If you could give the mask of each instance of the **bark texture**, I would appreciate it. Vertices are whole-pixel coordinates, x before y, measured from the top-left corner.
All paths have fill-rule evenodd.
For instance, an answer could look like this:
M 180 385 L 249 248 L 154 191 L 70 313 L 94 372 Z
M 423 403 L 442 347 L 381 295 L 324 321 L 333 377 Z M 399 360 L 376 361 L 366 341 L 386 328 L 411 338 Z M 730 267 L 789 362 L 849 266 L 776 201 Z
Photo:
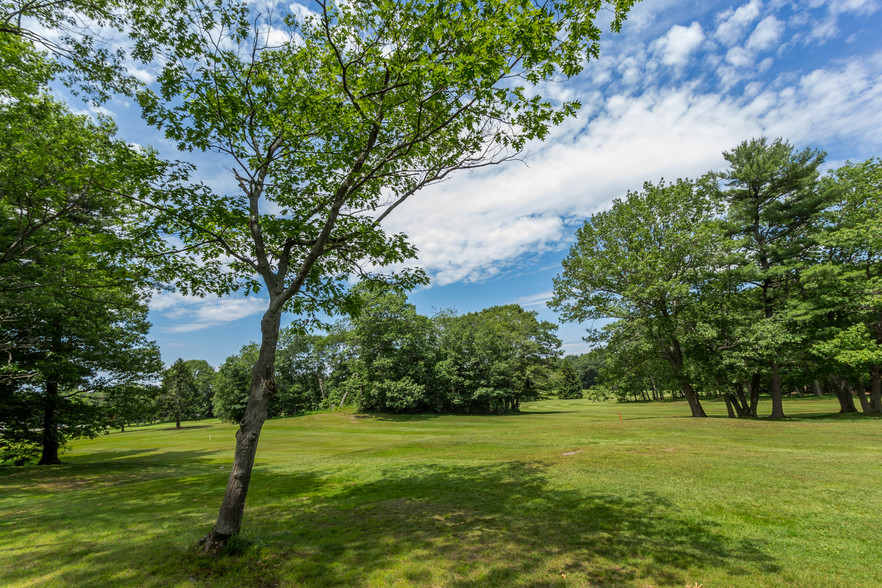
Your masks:
M 253 369 L 251 389 L 245 412 L 236 435 L 236 444 L 234 459 L 225 493 L 214 528 L 200 540 L 199 544 L 205 553 L 216 554 L 222 552 L 231 537 L 239 533 L 241 526 L 248 489 L 255 460 L 260 433 L 267 416 L 267 405 L 269 398 L 277 391 L 273 377 L 281 314 L 279 310 L 273 311 L 273 302 L 261 322 L 262 339 L 258 359 Z

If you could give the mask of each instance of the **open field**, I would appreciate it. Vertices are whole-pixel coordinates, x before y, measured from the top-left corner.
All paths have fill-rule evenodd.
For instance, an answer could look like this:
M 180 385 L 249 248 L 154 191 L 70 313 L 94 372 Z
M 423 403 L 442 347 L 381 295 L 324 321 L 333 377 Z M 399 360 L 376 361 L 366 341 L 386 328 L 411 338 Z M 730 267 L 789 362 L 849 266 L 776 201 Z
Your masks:
M 16 586 L 356 586 L 693 586 L 882 586 L 882 419 L 835 416 L 836 400 L 801 399 L 786 402 L 787 422 L 725 420 L 723 404 L 707 403 L 711 419 L 689 419 L 686 404 L 593 404 L 587 401 L 547 401 L 525 405 L 523 414 L 506 416 L 364 416 L 342 411 L 267 422 L 263 432 L 243 530 L 233 555 L 217 560 L 196 554 L 193 544 L 212 524 L 226 481 L 236 427 L 210 420 L 178 431 L 168 425 L 144 427 L 76 443 L 60 467 L 0 468 L 0 584 Z

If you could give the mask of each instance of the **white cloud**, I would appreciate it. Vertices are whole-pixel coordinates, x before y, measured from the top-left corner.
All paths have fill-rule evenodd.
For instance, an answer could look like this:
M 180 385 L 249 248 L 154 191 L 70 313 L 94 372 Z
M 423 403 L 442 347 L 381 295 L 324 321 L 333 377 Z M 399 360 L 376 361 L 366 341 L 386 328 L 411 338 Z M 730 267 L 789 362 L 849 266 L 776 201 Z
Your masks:
M 726 60 L 729 64 L 739 68 L 744 68 L 753 64 L 755 57 L 754 53 L 742 47 L 732 47 L 727 51 Z
M 252 296 L 248 297 L 202 298 L 195 296 L 164 292 L 154 296 L 149 304 L 151 311 L 161 312 L 165 320 L 174 324 L 164 327 L 163 331 L 170 333 L 182 333 L 200 330 L 264 312 L 268 304 L 266 299 Z
M 682 67 L 687 62 L 689 57 L 701 44 L 706 39 L 701 26 L 697 21 L 688 26 L 675 25 L 662 37 L 653 43 L 654 50 L 659 53 L 661 62 L 668 66 Z
M 543 309 L 546 307 L 546 303 L 552 299 L 553 295 L 552 290 L 543 292 L 527 296 L 520 297 L 515 299 L 510 303 L 517 304 L 525 308 L 541 307 Z
M 719 95 L 699 90 L 700 84 L 655 89 L 636 95 L 627 91 L 606 98 L 602 109 L 587 103 L 583 110 L 586 116 L 554 130 L 547 143 L 533 145 L 528 167 L 514 163 L 459 176 L 413 197 L 389 218 L 388 229 L 405 232 L 421 251 L 418 263 L 432 275 L 436 284 L 481 280 L 498 273 L 525 256 L 564 248 L 569 244 L 575 223 L 608 206 L 611 199 L 640 188 L 644 180 L 697 176 L 725 165 L 720 153 L 755 135 L 780 136 L 805 145 L 834 140 L 882 147 L 882 138 L 876 132 L 882 125 L 882 55 L 870 59 L 817 70 L 800 77 L 750 85 L 743 96 Z
M 877 0 L 838 0 L 834 2 L 829 2 L 829 8 L 831 13 L 836 14 L 849 12 L 859 14 L 872 14 L 880 8 Z
M 773 47 L 777 44 L 783 30 L 783 23 L 773 16 L 768 16 L 761 21 L 750 35 L 746 44 L 747 49 L 755 51 L 764 51 Z
M 747 4 L 745 4 L 734 10 L 731 9 L 717 15 L 719 24 L 715 32 L 715 38 L 725 45 L 731 46 L 739 40 L 743 35 L 747 27 L 759 16 L 760 12 L 761 4 L 759 0 L 752 0 Z

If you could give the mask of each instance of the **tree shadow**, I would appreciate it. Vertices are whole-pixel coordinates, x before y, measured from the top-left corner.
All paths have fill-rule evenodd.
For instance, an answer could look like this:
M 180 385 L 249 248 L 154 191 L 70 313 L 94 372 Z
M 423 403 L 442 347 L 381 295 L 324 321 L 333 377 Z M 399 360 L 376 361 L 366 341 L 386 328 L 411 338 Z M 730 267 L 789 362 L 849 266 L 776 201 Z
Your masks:
M 211 528 L 229 475 L 229 467 L 214 463 L 215 451 L 170 451 L 147 455 L 148 451 L 133 451 L 86 455 L 75 463 L 50 467 L 27 467 L 0 474 L 0 565 L 3 569 L 3 584 L 75 586 L 164 586 L 188 583 L 190 568 L 199 560 L 194 547 L 197 539 Z M 296 500 L 317 491 L 321 484 L 314 474 L 289 474 L 274 481 L 283 483 L 286 500 Z M 263 585 L 260 570 L 250 570 L 243 585 Z M 238 574 L 232 570 L 228 583 L 235 586 Z
M 250 511 L 260 529 L 283 553 L 280 565 L 285 577 L 298 585 L 357 585 L 367 583 L 369 575 L 393 568 L 402 561 L 425 560 L 425 566 L 411 563 L 404 581 L 415 584 L 438 583 L 449 586 L 507 586 L 529 576 L 534 586 L 537 569 L 547 574 L 549 586 L 558 584 L 563 574 L 579 574 L 593 585 L 619 586 L 638 581 L 681 586 L 688 582 L 684 571 L 691 567 L 718 568 L 730 576 L 780 571 L 761 538 L 733 539 L 710 520 L 696 520 L 662 497 L 652 493 L 629 497 L 551 488 L 540 464 L 518 462 L 488 466 L 434 466 L 386 471 L 381 479 L 352 487 L 302 508 L 281 512 L 257 505 Z
M 779 568 L 761 538 L 734 539 L 712 521 L 697 519 L 660 495 L 649 493 L 637 496 L 602 494 L 561 488 L 550 483 L 543 464 L 520 462 L 485 465 L 405 465 L 384 471 L 373 481 L 342 485 L 317 472 L 287 473 L 258 468 L 254 471 L 242 536 L 231 556 L 215 559 L 199 554 L 193 545 L 211 526 L 230 471 L 207 459 L 211 452 L 183 451 L 110 460 L 77 464 L 54 476 L 46 469 L 29 468 L 29 476 L 0 476 L 0 490 L 29 493 L 16 509 L 0 513 L 0 558 L 11 571 L 6 581 L 64 585 L 127 585 L 154 586 L 183 584 L 254 586 L 352 586 L 378 582 L 377 575 L 393 574 L 378 583 L 457 586 L 560 585 L 563 573 L 597 586 L 621 586 L 641 582 L 656 585 L 685 585 L 689 567 L 715 568 L 734 578 L 742 574 L 775 573 Z

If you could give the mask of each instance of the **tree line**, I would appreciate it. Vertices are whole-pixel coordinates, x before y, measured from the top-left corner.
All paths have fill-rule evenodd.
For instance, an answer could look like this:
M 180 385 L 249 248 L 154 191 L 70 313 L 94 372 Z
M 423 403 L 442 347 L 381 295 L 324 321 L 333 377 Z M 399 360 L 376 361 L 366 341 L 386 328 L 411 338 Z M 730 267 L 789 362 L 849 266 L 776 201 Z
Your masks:
M 593 365 L 596 374 L 622 397 L 677 389 L 689 404 L 693 416 L 705 416 L 701 397 L 722 394 L 731 417 L 757 417 L 760 395 L 771 397 L 771 418 L 785 418 L 782 397 L 791 390 L 833 391 L 843 412 L 856 412 L 855 398 L 865 414 L 882 414 L 882 169 L 878 157 L 821 173 L 825 153 L 813 148 L 797 149 L 784 139 L 750 139 L 723 154 L 729 168 L 694 179 L 644 184 L 643 190 L 614 201 L 610 209 L 593 215 L 581 228 L 554 284 L 553 306 L 568 320 L 606 319 L 610 322 L 588 333 L 599 349 L 582 362 Z
M 412 413 L 421 412 L 484 414 L 518 411 L 521 401 L 534 400 L 543 395 L 556 394 L 562 397 L 581 397 L 581 387 L 565 377 L 566 368 L 559 358 L 560 341 L 555 334 L 557 326 L 516 305 L 499 306 L 461 315 L 448 310 L 431 317 L 420 315 L 401 291 L 362 291 L 360 308 L 352 318 L 332 325 L 325 335 L 308 334 L 296 327 L 282 330 L 278 355 L 277 391 L 268 404 L 268 416 L 291 416 L 304 411 L 350 406 L 366 412 Z M 246 408 L 249 373 L 258 345 L 250 344 L 222 364 L 216 375 L 213 406 L 216 417 L 237 423 Z

